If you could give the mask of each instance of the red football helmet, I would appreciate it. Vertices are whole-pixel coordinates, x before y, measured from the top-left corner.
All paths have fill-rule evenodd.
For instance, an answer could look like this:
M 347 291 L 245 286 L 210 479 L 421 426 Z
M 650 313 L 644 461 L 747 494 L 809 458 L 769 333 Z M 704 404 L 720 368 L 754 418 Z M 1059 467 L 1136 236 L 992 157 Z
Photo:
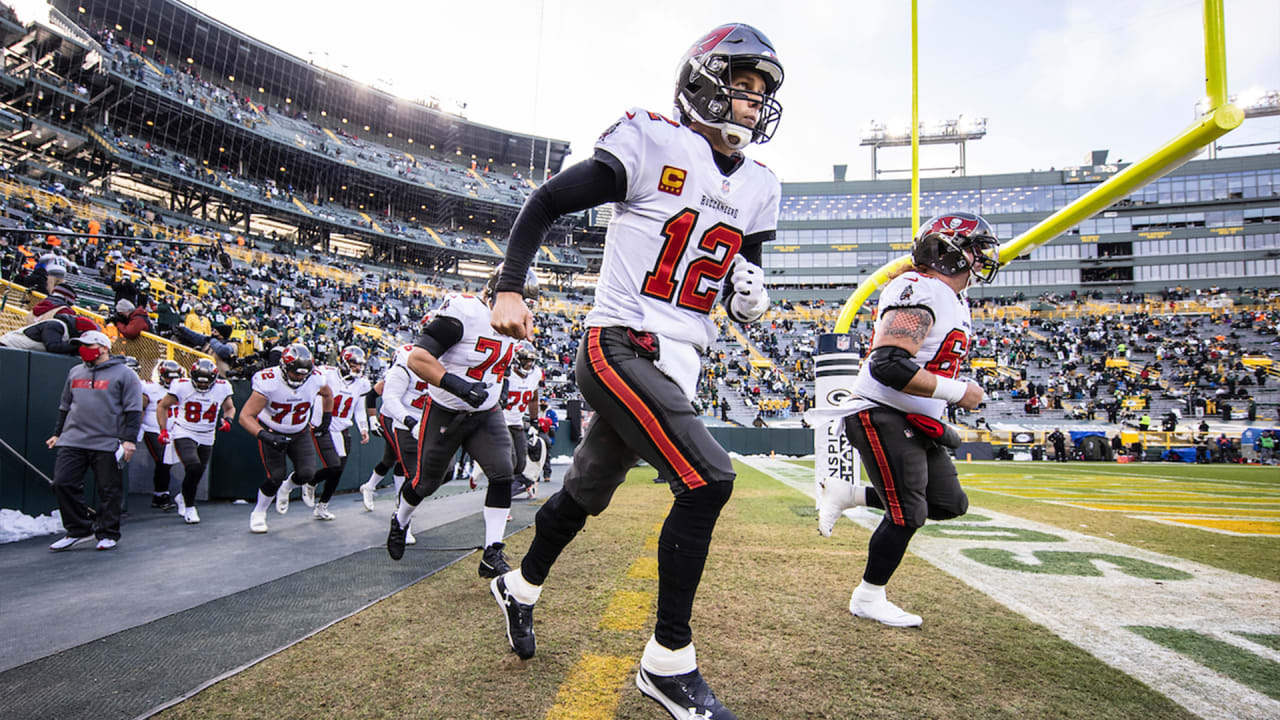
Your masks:
M 286 384 L 295 388 L 300 387 L 308 379 L 314 368 L 314 361 L 312 355 L 308 349 L 300 343 L 295 343 L 286 347 L 280 358 L 280 364 Z
M 936 216 L 921 225 L 913 244 L 912 259 L 915 264 L 933 269 L 945 275 L 951 276 L 968 272 L 979 282 L 988 283 L 993 280 L 1000 267 L 998 246 L 999 242 L 989 223 L 976 214 L 964 212 L 948 212 Z M 966 254 L 966 249 L 972 253 L 972 262 Z

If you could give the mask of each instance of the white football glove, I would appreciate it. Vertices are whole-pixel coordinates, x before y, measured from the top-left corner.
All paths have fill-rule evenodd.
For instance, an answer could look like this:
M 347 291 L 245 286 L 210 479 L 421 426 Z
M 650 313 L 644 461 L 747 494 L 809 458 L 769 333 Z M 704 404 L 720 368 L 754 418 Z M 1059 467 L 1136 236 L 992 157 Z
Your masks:
M 733 289 L 733 295 L 730 302 L 730 309 L 737 320 L 744 322 L 754 322 L 760 319 L 769 307 L 769 297 L 764 284 L 764 274 L 762 268 L 745 259 L 741 254 L 734 258 L 730 279 Z

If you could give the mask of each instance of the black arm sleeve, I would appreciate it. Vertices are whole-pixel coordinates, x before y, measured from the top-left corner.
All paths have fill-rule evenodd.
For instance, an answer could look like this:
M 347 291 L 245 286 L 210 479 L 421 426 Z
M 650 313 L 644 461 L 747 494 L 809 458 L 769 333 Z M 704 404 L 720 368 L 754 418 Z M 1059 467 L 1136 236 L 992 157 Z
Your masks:
M 525 202 L 512 228 L 501 275 L 497 284 L 497 291 L 521 292 L 527 271 L 550 228 L 559 217 L 610 202 L 625 200 L 627 183 L 626 172 L 620 161 L 608 152 L 597 150 L 593 158 L 576 164 L 554 176 L 531 194 Z
M 119 439 L 125 442 L 135 442 L 141 429 L 142 419 L 142 411 L 131 411 L 124 413 L 124 423 L 121 437 Z
M 899 391 L 903 390 L 921 368 L 912 360 L 912 356 L 905 349 L 894 346 L 881 346 L 871 351 L 868 359 L 870 363 L 870 372 L 873 378 L 886 386 Z
M 451 347 L 459 342 L 463 335 L 463 325 L 457 318 L 446 316 L 439 316 L 432 320 L 415 342 L 417 346 L 425 349 L 435 357 L 438 358 Z
M 65 422 L 69 412 L 68 410 L 60 410 L 53 434 L 53 435 L 57 436 L 62 434 Z

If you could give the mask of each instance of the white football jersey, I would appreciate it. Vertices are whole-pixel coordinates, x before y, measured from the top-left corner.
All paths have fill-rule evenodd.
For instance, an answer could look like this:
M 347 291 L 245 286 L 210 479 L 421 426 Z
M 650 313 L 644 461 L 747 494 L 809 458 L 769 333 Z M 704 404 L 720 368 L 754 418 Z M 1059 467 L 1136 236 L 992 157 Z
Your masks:
M 448 391 L 433 385 L 428 391 L 432 402 L 457 411 L 473 412 L 491 409 L 499 403 L 503 381 L 519 341 L 496 332 L 491 325 L 491 312 L 489 306 L 477 296 L 457 293 L 446 294 L 441 304 L 434 312 L 433 317 L 445 316 L 459 319 L 463 328 L 463 337 L 438 358 L 446 371 L 469 381 L 481 381 L 486 384 L 488 396 L 480 406 L 473 407 Z
M 420 378 L 407 367 L 407 353 L 402 357 L 406 362 L 394 364 L 384 377 L 383 400 L 380 412 L 394 421 L 393 427 L 407 430 L 404 421 L 407 417 L 412 416 L 421 423 L 421 415 L 428 399 L 427 391 L 430 386 L 428 382 Z
M 723 282 L 745 236 L 777 228 L 781 184 L 766 166 L 746 159 L 728 176 L 721 174 L 707 140 L 692 130 L 655 113 L 633 108 L 602 134 L 594 146 L 617 158 L 627 172 L 626 200 L 616 203 L 608 229 L 594 306 L 585 319 L 588 327 L 623 326 L 668 336 L 704 350 L 716 339 L 716 328 L 710 317 Z
M 144 404 L 140 434 L 148 432 L 158 434 L 160 430 L 157 420 L 156 411 L 159 401 L 165 397 L 167 391 L 163 386 L 151 381 L 143 380 L 141 384 L 143 393 L 146 400 Z M 172 408 L 170 412 L 172 417 Z
M 218 413 L 225 399 L 233 394 L 232 386 L 224 379 L 216 379 L 212 387 L 203 392 L 196 389 L 190 379 L 182 378 L 171 381 L 168 393 L 177 401 L 171 410 L 168 428 L 173 438 L 185 437 L 196 440 L 199 444 L 212 445 L 214 441 L 214 432 L 217 426 Z
M 266 396 L 267 404 L 258 415 L 258 419 L 263 426 L 274 431 L 287 434 L 297 433 L 308 426 L 312 407 L 316 403 L 319 390 L 326 384 L 322 372 L 313 368 L 311 375 L 297 389 L 285 383 L 281 366 L 261 370 L 254 374 L 251 382 L 252 390 Z
M 336 432 L 343 432 L 359 419 L 365 412 L 364 398 L 371 391 L 371 384 L 368 378 L 363 375 L 353 377 L 350 382 L 343 379 L 341 371 L 337 367 L 324 366 L 320 369 L 333 396 L 333 408 L 329 427 Z M 312 408 L 311 425 L 318 426 L 322 420 L 323 414 L 321 406 L 317 405 Z M 361 428 L 367 427 L 365 423 L 360 423 Z
M 503 409 L 505 422 L 509 426 L 519 426 L 523 424 L 523 418 L 528 415 L 528 409 L 543 378 L 543 370 L 536 367 L 527 376 L 522 377 L 516 372 L 511 372 L 507 379 L 507 393 L 504 399 Z
M 968 352 L 971 330 L 971 316 L 967 298 L 958 294 L 942 280 L 910 271 L 891 281 L 881 290 L 877 317 L 882 319 L 888 310 L 899 308 L 927 308 L 933 315 L 933 323 L 920 349 L 912 359 L 917 365 L 941 377 L 955 379 Z M 948 403 L 944 399 L 913 396 L 883 385 L 870 374 L 870 363 L 864 362 L 853 385 L 853 392 L 857 399 L 851 406 L 850 412 L 857 412 L 878 404 L 893 407 L 903 411 L 941 419 Z

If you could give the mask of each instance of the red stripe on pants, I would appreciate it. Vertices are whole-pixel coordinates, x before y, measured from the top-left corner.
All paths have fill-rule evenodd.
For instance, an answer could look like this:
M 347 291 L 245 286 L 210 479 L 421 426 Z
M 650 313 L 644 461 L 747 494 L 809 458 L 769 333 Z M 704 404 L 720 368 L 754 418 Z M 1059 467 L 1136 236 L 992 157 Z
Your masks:
M 858 416 L 866 434 L 884 485 L 887 498 L 887 502 L 892 521 L 897 525 L 901 526 L 905 524 L 892 473 L 888 463 L 878 434 L 869 418 L 869 412 L 861 412 Z
M 588 330 L 588 355 L 592 369 L 602 382 L 642 425 L 662 456 L 671 466 L 684 484 L 691 489 L 701 487 L 706 483 L 674 444 L 654 414 L 609 363 L 605 357 L 599 340 L 602 329 L 597 327 Z

